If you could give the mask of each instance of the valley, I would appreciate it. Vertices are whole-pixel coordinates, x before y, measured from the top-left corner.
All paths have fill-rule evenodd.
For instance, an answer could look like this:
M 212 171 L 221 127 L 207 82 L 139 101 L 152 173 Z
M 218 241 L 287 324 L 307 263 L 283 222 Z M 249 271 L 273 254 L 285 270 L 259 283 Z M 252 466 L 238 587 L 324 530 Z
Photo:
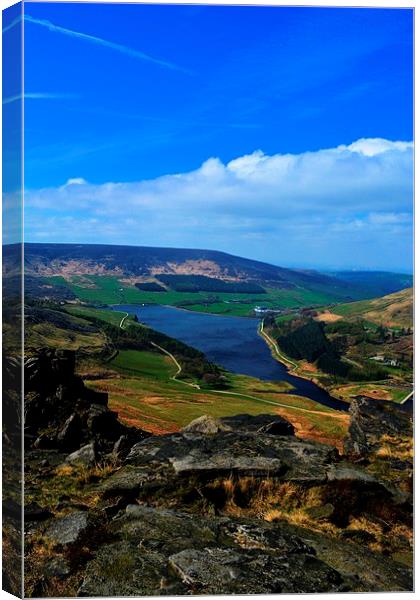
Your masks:
M 28 276 L 27 295 L 35 305 L 28 313 L 28 343 L 35 348 L 44 345 L 78 350 L 84 363 L 94 363 L 116 353 L 113 328 L 119 328 L 120 324 L 142 331 L 140 322 L 200 350 L 209 362 L 223 367 L 208 367 L 206 387 L 228 388 L 238 393 L 238 377 L 252 377 L 261 382 L 260 390 L 271 381 L 279 382 L 281 393 L 316 405 L 344 406 L 355 396 L 366 394 L 370 397 L 397 402 L 403 401 L 412 390 L 412 289 L 394 289 L 411 283 L 411 276 L 374 271 L 368 278 L 361 272 L 342 272 L 323 274 L 312 271 L 287 269 L 214 251 L 115 246 L 42 244 L 26 244 L 25 260 Z M 197 392 L 197 377 L 203 374 L 190 358 L 191 375 L 184 369 L 182 378 L 191 385 L 181 385 L 170 378 L 163 396 L 182 392 L 188 396 Z M 140 340 L 123 345 L 123 352 L 158 352 L 158 338 L 141 340 L 141 348 L 136 348 Z M 9 279 L 13 279 L 17 268 L 14 248 L 10 246 L 4 254 Z M 114 367 L 123 368 L 122 356 L 126 356 L 128 366 L 135 362 L 141 371 L 145 355 L 120 354 Z M 377 290 L 395 290 L 391 294 L 377 298 L 370 297 Z M 287 336 L 296 340 L 308 348 L 291 347 Z M 121 412 L 123 392 L 119 390 L 114 392 Z M 166 419 L 168 428 L 175 428 L 177 420 L 168 418 L 168 409 Z M 211 344 L 208 331 L 221 330 Z M 256 311 L 264 324 L 259 337 Z M 227 405 L 220 399 L 211 398 L 211 405 Z M 162 370 L 168 358 L 163 356 Z M 162 380 L 155 376 L 155 386 Z M 149 406 L 144 414 L 150 414 Z
M 341 447 L 348 425 L 348 415 L 303 396 L 296 395 L 291 384 L 281 379 L 281 371 L 274 361 L 270 368 L 279 369 L 279 380 L 267 380 L 223 370 L 206 360 L 205 355 L 176 340 L 136 322 L 132 313 L 124 321 L 122 330 L 120 325 L 127 312 L 75 306 L 54 305 L 47 308 L 27 307 L 27 351 L 29 355 L 41 344 L 45 347 L 61 349 L 77 349 L 77 370 L 89 386 L 109 394 L 111 408 L 117 412 L 122 421 L 150 432 L 166 433 L 176 431 L 193 419 L 205 413 L 216 417 L 241 413 L 257 414 L 264 412 L 286 416 L 295 426 L 299 435 Z M 177 369 L 169 357 L 157 349 L 156 344 L 174 354 L 183 371 L 174 379 Z M 18 341 L 6 336 L 5 340 L 10 352 Z
M 25 409 L 29 416 L 25 452 L 26 518 L 33 528 L 27 536 L 26 554 L 31 573 L 26 583 L 28 596 L 46 595 L 63 596 L 121 589 L 121 578 L 107 557 L 131 573 L 137 572 L 131 557 L 140 522 L 149 536 L 158 518 L 160 539 L 167 543 L 180 510 L 183 529 L 196 518 L 212 527 L 237 527 L 263 535 L 294 535 L 310 544 L 317 557 L 311 568 L 335 578 L 325 588 L 361 591 L 403 589 L 411 586 L 412 534 L 411 525 L 412 441 L 410 412 L 397 406 L 412 389 L 412 289 L 397 290 L 387 296 L 371 298 L 368 290 L 310 272 L 281 270 L 281 281 L 232 270 L 220 271 L 206 259 L 148 265 L 148 274 L 134 275 L 137 266 L 117 265 L 103 255 L 97 266 L 67 258 L 46 260 L 44 247 L 42 260 L 29 255 L 25 305 Z M 3 308 L 3 339 L 7 367 L 16 380 L 20 373 L 16 361 L 21 341 L 16 325 L 20 318 L 20 306 L 11 292 Z M 224 535 L 214 540 L 216 550 L 244 558 L 251 542 L 241 534 L 238 551 Z M 294 565 L 287 573 L 290 590 L 314 590 L 314 584 L 293 579 Z M 257 544 L 258 560 L 279 560 L 270 545 Z M 203 545 L 195 532 L 182 542 L 190 553 Z M 127 587 L 127 593 L 153 593 L 155 582 Z M 296 564 L 292 543 L 288 541 L 285 555 L 290 565 Z M 159 578 L 166 572 L 166 555 L 159 555 Z M 360 578 L 360 564 L 372 564 L 372 572 Z M 171 574 L 170 590 L 186 591 Z M 62 542 L 62 527 L 71 529 L 71 542 Z M 9 406 L 15 401 L 12 384 L 5 397 Z M 8 263 L 10 283 L 17 279 L 12 261 Z M 168 519 L 169 537 L 160 529 L 161 519 Z M 142 552 L 142 560 L 154 560 L 156 553 Z M 9 460 L 5 473 L 12 478 L 14 464 Z M 14 538 L 13 521 L 8 522 L 7 536 Z M 216 578 L 209 589 L 220 591 Z M 387 285 L 400 285 L 396 280 L 392 275 Z

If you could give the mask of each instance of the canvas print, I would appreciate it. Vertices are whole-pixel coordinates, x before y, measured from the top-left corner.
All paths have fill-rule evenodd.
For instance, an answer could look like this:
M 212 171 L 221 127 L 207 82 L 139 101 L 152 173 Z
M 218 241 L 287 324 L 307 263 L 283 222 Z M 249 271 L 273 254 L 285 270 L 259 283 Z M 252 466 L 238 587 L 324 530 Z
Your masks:
M 413 9 L 367 8 L 24 2 L 3 11 L 3 418 L 3 588 L 19 597 L 73 597 L 411 591 L 413 559 Z

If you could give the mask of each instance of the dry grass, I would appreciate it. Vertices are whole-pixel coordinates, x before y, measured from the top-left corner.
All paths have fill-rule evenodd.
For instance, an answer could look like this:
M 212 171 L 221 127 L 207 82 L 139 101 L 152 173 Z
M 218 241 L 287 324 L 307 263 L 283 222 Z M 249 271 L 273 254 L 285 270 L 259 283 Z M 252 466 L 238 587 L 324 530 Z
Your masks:
M 95 483 L 113 474 L 119 467 L 118 463 L 113 461 L 98 463 L 92 466 L 87 466 L 82 464 L 74 465 L 60 465 L 55 470 L 55 475 L 59 477 L 72 477 L 74 481 L 82 485 L 85 485 L 91 483 Z
M 334 533 L 337 533 L 338 530 L 335 526 L 328 522 L 319 522 L 312 520 L 304 508 L 297 508 L 290 511 L 284 511 L 277 509 L 272 509 L 266 512 L 263 519 L 269 522 L 284 521 L 299 526 L 308 528 L 312 530 Z
M 56 544 L 49 539 L 45 537 L 40 533 L 36 533 L 31 536 L 30 541 L 32 548 L 31 555 L 39 559 L 43 559 L 57 556 Z
M 110 461 L 88 467 L 81 465 L 60 465 L 53 470 L 50 475 L 46 475 L 41 481 L 31 478 L 30 473 L 26 474 L 26 502 L 34 501 L 51 511 L 56 516 L 62 516 L 72 508 L 61 508 L 63 498 L 70 498 L 75 502 L 84 505 L 88 508 L 95 508 L 100 501 L 101 495 L 96 488 L 95 484 L 106 478 L 119 468 L 119 463 Z
M 330 323 L 335 322 L 344 318 L 340 315 L 335 314 L 330 312 L 331 311 L 325 310 L 327 311 L 318 314 L 315 318 L 315 320 L 320 321 L 327 323 Z
M 97 464 L 92 467 L 81 466 L 78 471 L 76 478 L 77 482 L 83 485 L 91 483 L 95 483 L 109 476 L 115 472 L 119 468 L 115 462 L 111 462 L 107 463 Z
M 272 494 L 264 498 L 261 504 L 261 515 L 263 519 L 270 522 L 277 521 L 286 521 L 293 524 L 319 531 L 327 531 L 333 533 L 337 533 L 337 528 L 329 522 L 326 518 L 322 517 L 322 509 L 326 506 L 325 491 L 321 486 L 317 486 L 309 488 L 304 488 L 289 482 L 285 482 Z M 314 509 L 318 509 L 318 516 L 314 517 L 310 512 Z M 266 509 L 268 503 L 272 505 Z
M 74 467 L 70 465 L 59 465 L 55 470 L 55 474 L 60 477 L 66 477 L 72 475 L 74 471 Z
M 387 516 L 387 510 L 382 511 L 384 516 L 380 518 L 381 510 L 375 517 L 368 514 L 349 515 L 348 525 L 340 524 L 334 519 L 335 509 L 330 502 L 330 489 L 322 485 L 307 487 L 290 482 L 283 482 L 270 477 L 264 478 L 246 477 L 237 479 L 230 477 L 212 482 L 208 488 L 219 501 L 219 509 L 222 514 L 241 517 L 257 517 L 269 522 L 282 521 L 336 537 L 341 536 L 345 531 L 349 532 L 348 540 L 354 543 L 364 544 L 374 551 L 388 554 L 402 552 L 407 554 L 412 546 L 412 530 L 410 526 L 400 522 L 393 522 L 391 513 Z M 221 496 L 224 501 L 220 507 Z
M 413 439 L 409 438 L 393 437 L 385 434 L 380 440 L 381 446 L 376 453 L 377 457 L 386 459 L 393 458 L 408 461 L 412 461 L 414 457 Z
M 264 478 L 246 477 L 237 479 L 231 478 L 213 481 L 208 487 L 213 490 L 222 491 L 225 499 L 223 510 L 224 514 L 238 515 L 253 515 L 268 521 L 281 516 L 288 519 L 295 512 L 294 519 L 304 519 L 298 515 L 311 508 L 321 508 L 324 503 L 324 489 L 320 486 L 306 488 L 290 482 L 284 482 L 271 478 Z M 306 520 L 310 521 L 310 518 L 306 512 Z
M 376 521 L 375 523 L 369 520 L 364 516 L 350 518 L 350 523 L 347 530 L 354 531 L 362 531 L 371 534 L 376 538 L 380 537 L 383 532 L 383 528 Z

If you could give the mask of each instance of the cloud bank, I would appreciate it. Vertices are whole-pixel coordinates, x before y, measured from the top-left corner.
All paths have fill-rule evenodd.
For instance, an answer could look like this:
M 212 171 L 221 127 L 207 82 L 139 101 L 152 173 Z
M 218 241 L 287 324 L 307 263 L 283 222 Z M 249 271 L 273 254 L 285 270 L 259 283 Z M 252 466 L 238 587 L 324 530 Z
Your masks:
M 413 142 L 393 141 L 377 139 L 360 139 L 349 145 L 299 154 L 278 154 L 270 156 L 259 150 L 224 164 L 217 158 L 209 158 L 196 170 L 137 182 L 90 184 L 80 177 L 73 177 L 60 187 L 26 191 L 27 239 L 33 241 L 99 242 L 144 245 L 212 248 L 280 264 L 334 267 L 353 267 L 401 269 L 411 267 L 413 191 Z

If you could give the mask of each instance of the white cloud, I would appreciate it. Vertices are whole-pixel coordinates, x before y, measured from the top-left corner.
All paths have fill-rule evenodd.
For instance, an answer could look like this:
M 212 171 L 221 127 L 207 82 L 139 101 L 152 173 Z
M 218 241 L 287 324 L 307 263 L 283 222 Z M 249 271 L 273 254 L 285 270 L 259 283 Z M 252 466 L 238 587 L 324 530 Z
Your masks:
M 87 185 L 87 181 L 85 179 L 78 177 L 74 178 L 69 178 L 63 187 L 65 187 L 75 185 Z
M 405 233 L 409 245 L 413 192 L 413 143 L 363 138 L 350 145 L 299 154 L 266 155 L 260 150 L 223 164 L 218 158 L 210 158 L 196 170 L 137 182 L 90 184 L 81 178 L 71 178 L 62 187 L 26 191 L 26 211 L 29 232 L 35 232 L 35 223 L 43 225 L 43 216 L 54 219 L 54 235 L 68 241 L 94 241 L 85 237 L 90 218 L 96 220 L 95 232 L 102 242 L 215 248 L 281 263 L 281 257 L 275 260 L 274 252 L 281 244 L 282 254 L 295 253 L 312 244 L 312 252 L 355 252 L 354 244 L 368 244 L 370 235 L 372 246 L 381 237 L 389 246 L 394 243 L 391 236 Z M 83 226 L 64 227 L 64 218 L 84 222 Z
M 339 149 L 345 150 L 347 149 L 353 152 L 357 152 L 370 157 L 389 151 L 398 150 L 402 151 L 406 150 L 413 149 L 413 142 L 391 141 L 381 138 L 362 138 L 353 143 L 348 146 L 340 146 Z

